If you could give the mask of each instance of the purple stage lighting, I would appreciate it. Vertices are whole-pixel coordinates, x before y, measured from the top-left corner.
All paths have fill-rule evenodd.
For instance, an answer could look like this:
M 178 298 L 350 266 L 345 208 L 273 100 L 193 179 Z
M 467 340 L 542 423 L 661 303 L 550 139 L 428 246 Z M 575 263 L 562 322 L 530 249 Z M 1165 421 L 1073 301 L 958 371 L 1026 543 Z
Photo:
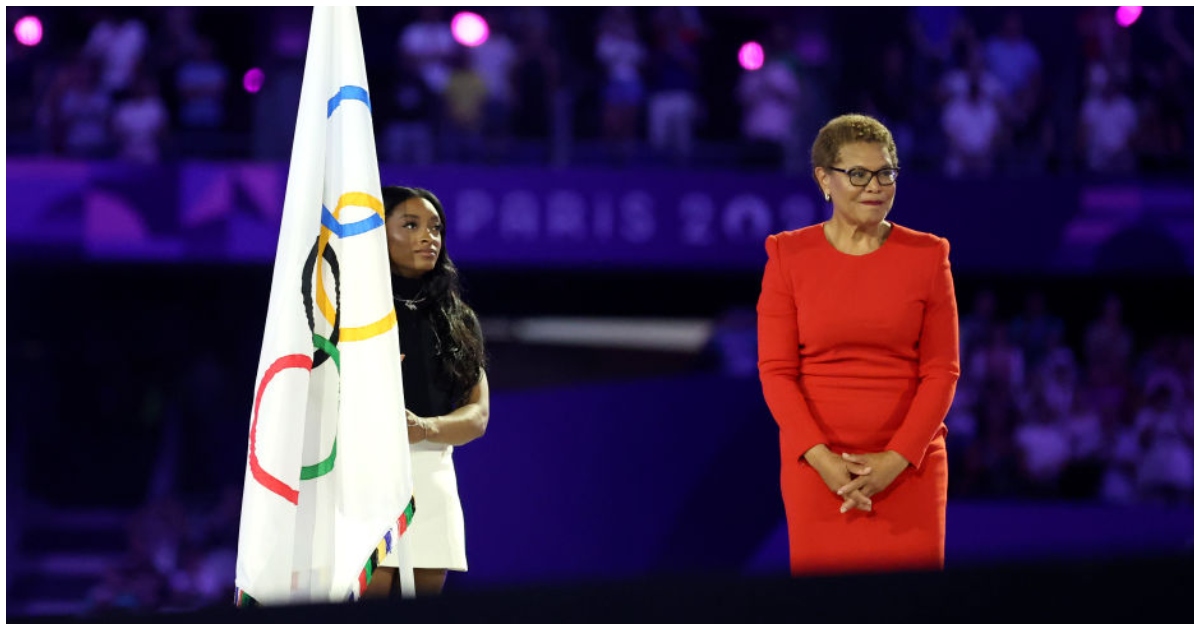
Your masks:
M 35 46 L 41 42 L 43 35 L 43 25 L 37 17 L 33 16 L 26 16 L 17 21 L 14 27 L 14 34 L 18 42 L 26 46 Z
M 1115 15 L 1115 19 L 1118 25 L 1124 28 L 1132 26 L 1140 17 L 1143 8 L 1140 6 L 1123 6 L 1117 8 Z
M 243 88 L 249 93 L 254 94 L 260 91 L 265 80 L 265 76 L 262 70 L 258 68 L 250 68 L 245 74 L 243 78 Z
M 760 44 L 752 41 L 742 45 L 738 54 L 738 59 L 741 66 L 745 69 L 751 71 L 757 70 L 761 68 L 764 62 L 764 53 Z
M 487 22 L 480 15 L 470 12 L 460 12 L 453 17 L 451 23 L 452 34 L 457 42 L 468 47 L 475 47 L 485 43 L 489 36 L 489 28 Z

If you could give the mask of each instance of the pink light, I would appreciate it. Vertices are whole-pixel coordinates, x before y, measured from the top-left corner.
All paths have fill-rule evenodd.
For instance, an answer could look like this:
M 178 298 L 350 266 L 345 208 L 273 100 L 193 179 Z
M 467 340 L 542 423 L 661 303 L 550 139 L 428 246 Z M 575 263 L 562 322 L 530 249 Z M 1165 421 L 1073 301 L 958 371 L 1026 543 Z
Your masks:
M 489 28 L 486 20 L 477 14 L 470 12 L 460 12 L 453 17 L 451 23 L 452 34 L 457 42 L 468 47 L 475 47 L 484 43 L 489 38 Z
M 244 74 L 243 81 L 243 86 L 246 91 L 252 94 L 259 92 L 261 89 L 265 80 L 264 72 L 258 68 L 251 68 Z
M 37 17 L 33 16 L 26 16 L 17 21 L 14 27 L 14 34 L 18 42 L 26 46 L 35 46 L 41 42 L 43 35 L 43 25 Z
M 1115 19 L 1118 25 L 1124 28 L 1128 28 L 1134 24 L 1140 17 L 1143 8 L 1140 6 L 1124 6 L 1116 8 Z
M 764 53 L 760 44 L 752 41 L 742 45 L 738 54 L 738 59 L 741 66 L 748 71 L 752 71 L 760 69 L 763 65 L 764 61 Z

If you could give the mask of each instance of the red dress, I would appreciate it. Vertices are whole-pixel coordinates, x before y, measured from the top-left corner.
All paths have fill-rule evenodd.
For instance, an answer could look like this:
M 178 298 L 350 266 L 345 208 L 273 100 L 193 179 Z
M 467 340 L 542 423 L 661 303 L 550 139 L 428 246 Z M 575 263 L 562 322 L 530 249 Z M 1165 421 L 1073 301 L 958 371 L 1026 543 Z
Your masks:
M 820 224 L 767 237 L 767 259 L 758 306 L 759 372 L 766 401 L 780 429 L 781 487 L 788 527 L 792 574 L 941 569 L 944 565 L 945 511 L 948 484 L 944 420 L 953 398 L 959 373 L 957 309 L 946 239 L 895 225 L 881 247 L 866 255 L 848 255 L 832 247 Z M 884 491 L 872 497 L 872 511 L 838 511 L 842 502 L 801 456 L 820 442 L 839 454 L 896 450 L 911 463 Z

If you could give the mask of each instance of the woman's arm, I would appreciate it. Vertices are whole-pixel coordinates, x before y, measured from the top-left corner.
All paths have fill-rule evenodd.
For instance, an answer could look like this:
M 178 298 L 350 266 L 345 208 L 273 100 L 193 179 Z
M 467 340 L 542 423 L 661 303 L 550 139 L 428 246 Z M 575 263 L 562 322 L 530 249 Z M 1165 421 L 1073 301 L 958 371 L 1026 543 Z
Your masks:
M 486 372 L 481 372 L 480 379 L 471 391 L 466 403 L 448 414 L 429 418 L 421 418 L 407 411 L 410 443 L 425 441 L 458 446 L 472 441 L 484 435 L 488 422 L 490 403 Z
M 796 306 L 790 282 L 786 274 L 778 237 L 773 235 L 767 238 L 765 245 L 768 257 L 763 277 L 761 293 L 757 305 L 758 367 L 764 398 L 780 430 L 780 436 L 786 457 L 795 462 L 816 445 L 827 441 L 812 415 L 798 382 L 800 364 Z
M 917 392 L 905 418 L 885 449 L 894 451 L 915 467 L 920 468 L 927 447 L 946 417 L 955 393 L 960 372 L 959 341 L 957 306 L 949 258 L 950 243 L 943 237 L 940 244 L 937 265 L 931 279 L 919 344 L 919 383 Z

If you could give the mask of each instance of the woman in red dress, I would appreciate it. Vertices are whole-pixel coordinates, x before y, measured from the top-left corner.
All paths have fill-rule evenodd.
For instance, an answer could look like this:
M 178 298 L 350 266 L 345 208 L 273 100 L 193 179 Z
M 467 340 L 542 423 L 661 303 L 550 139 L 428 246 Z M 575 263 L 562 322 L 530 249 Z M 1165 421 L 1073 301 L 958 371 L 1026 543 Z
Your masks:
M 944 419 L 952 401 L 960 371 L 957 310 L 947 240 L 886 221 L 895 197 L 899 170 L 896 147 L 889 129 L 871 117 L 851 114 L 833 119 L 820 130 L 812 148 L 813 177 L 834 210 L 828 222 L 768 236 L 766 264 L 758 306 L 759 372 L 766 401 L 780 429 L 781 486 L 788 526 L 791 568 L 793 575 L 943 569 L 947 480 Z

